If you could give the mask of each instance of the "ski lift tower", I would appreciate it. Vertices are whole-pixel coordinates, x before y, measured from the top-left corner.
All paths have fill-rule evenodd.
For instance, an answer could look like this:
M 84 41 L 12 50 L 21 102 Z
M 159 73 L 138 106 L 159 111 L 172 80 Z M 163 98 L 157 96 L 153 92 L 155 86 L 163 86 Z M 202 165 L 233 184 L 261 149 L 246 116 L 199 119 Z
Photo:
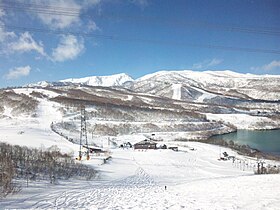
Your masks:
M 86 116 L 85 106 L 81 105 L 81 122 L 80 139 L 80 145 L 79 156 L 79 160 L 83 159 L 82 158 L 82 150 L 83 144 L 85 141 L 85 145 L 87 150 L 86 154 L 87 158 L 88 161 L 89 159 L 89 150 L 87 136 L 86 118 Z

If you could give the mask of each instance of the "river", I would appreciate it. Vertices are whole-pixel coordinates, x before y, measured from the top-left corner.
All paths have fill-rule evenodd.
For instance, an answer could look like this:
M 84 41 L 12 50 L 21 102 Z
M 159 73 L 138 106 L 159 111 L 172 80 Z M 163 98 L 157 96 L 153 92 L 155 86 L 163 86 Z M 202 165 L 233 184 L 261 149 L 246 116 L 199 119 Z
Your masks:
M 280 155 L 280 130 L 264 130 L 260 131 L 252 130 L 239 130 L 236 132 L 227 134 L 219 135 L 211 138 L 226 140 L 227 141 L 231 140 L 235 143 L 242 145 L 247 145 L 251 147 L 251 148 L 258 149 L 259 151 L 271 154 Z

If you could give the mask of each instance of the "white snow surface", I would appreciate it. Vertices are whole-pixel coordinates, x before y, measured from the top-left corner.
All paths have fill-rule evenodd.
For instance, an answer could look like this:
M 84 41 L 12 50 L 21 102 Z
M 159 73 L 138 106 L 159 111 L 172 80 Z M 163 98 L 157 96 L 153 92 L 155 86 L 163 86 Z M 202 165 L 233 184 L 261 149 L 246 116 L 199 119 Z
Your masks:
M 112 159 L 105 165 L 96 165 L 93 159 L 83 163 L 94 166 L 100 172 L 94 181 L 60 181 L 58 185 L 52 185 L 42 182 L 31 182 L 28 188 L 24 188 L 19 194 L 13 195 L 1 201 L 1 207 L 5 209 L 106 209 L 249 209 L 278 209 L 280 202 L 279 198 L 280 192 L 280 175 L 253 175 L 252 168 L 255 160 L 239 156 L 229 149 L 195 142 L 180 143 L 179 152 L 168 150 L 149 150 L 145 151 L 128 149 L 112 149 Z M 231 155 L 235 155 L 241 160 L 246 160 L 249 165 L 244 167 L 230 161 L 219 161 L 218 158 L 221 151 L 226 151 Z
M 51 130 L 50 126 L 52 122 L 58 121 L 62 121 L 62 114 L 58 111 L 59 105 L 58 103 L 48 101 L 47 99 L 38 99 L 40 103 L 39 103 L 37 112 L 38 116 L 37 118 L 28 117 L 20 116 L 13 116 L 9 115 L 9 108 L 5 109 L 4 114 L 7 114 L 8 118 L 0 119 L 0 141 L 12 144 L 31 147 L 36 147 L 38 148 L 42 146 L 46 148 L 55 145 L 59 146 L 63 152 L 68 152 L 72 153 L 76 150 L 77 146 L 62 138 Z
M 79 146 L 73 144 L 51 131 L 50 127 L 45 127 L 44 123 L 42 124 L 38 121 L 34 119 L 23 119 L 17 118 L 19 119 L 0 119 L 0 141 L 11 144 L 36 148 L 42 148 L 40 147 L 47 148 L 56 145 L 63 151 L 61 152 L 71 153 L 75 151 Z
M 240 78 L 249 78 L 268 77 L 279 77 L 279 75 L 261 75 L 247 74 L 243 74 L 235 72 L 229 70 L 219 71 L 197 71 L 189 70 L 167 71 L 164 70 L 149 74 L 148 74 L 136 80 L 140 81 L 147 80 L 148 80 L 154 77 L 159 76 L 174 74 L 179 74 L 190 77 L 191 78 L 203 79 L 204 81 L 211 80 L 213 76 L 214 77 L 221 77 Z
M 183 70 L 179 71 L 161 71 L 146 75 L 142 77 L 135 80 L 135 84 L 138 84 L 140 89 L 145 84 L 149 84 L 149 86 L 153 86 L 153 84 L 158 84 L 164 82 L 175 84 L 181 83 L 183 85 L 202 88 L 211 92 L 215 92 L 221 94 L 228 94 L 227 90 L 232 90 L 248 95 L 248 96 L 256 99 L 271 100 L 279 100 L 280 96 L 279 92 L 274 90 L 280 89 L 279 88 L 280 75 L 265 75 L 243 74 L 227 70 L 223 71 L 202 71 Z
M 43 94 L 51 98 L 59 96 L 59 94 L 53 91 L 48 90 L 40 88 L 30 88 L 26 87 L 28 88 L 19 88 L 13 89 L 15 93 L 20 94 L 30 95 L 33 92 L 35 92 Z
M 249 130 L 262 129 L 273 129 L 274 127 L 270 125 L 273 124 L 273 120 L 266 117 L 253 116 L 245 114 L 216 114 L 206 113 L 207 118 L 210 120 L 222 120 L 222 121 L 230 123 L 237 127 L 237 129 L 245 129 Z M 257 124 L 261 124 L 261 126 L 259 125 Z
M 173 90 L 173 95 L 172 99 L 179 100 L 181 100 L 181 92 L 182 84 L 173 84 L 172 88 Z
M 256 163 L 255 159 L 242 156 L 227 148 L 195 142 L 173 142 L 173 136 L 179 135 L 183 136 L 187 133 L 165 134 L 161 143 L 170 146 L 179 146 L 179 152 L 168 150 L 140 150 L 111 148 L 112 158 L 106 164 L 100 165 L 97 156 L 88 161 L 83 160 L 82 162 L 98 170 L 98 176 L 92 181 L 79 181 L 75 180 L 61 181 L 55 186 L 45 182 L 31 181 L 29 188 L 23 187 L 22 191 L 14 195 L 10 195 L 1 201 L 0 209 L 202 209 L 208 209 L 279 209 L 280 203 L 280 175 L 254 175 L 253 170 Z M 63 120 L 62 114 L 58 111 L 61 105 L 44 99 L 38 99 L 39 103 L 37 113 L 39 118 L 12 116 L 10 108 L 4 107 L 4 118 L 0 119 L 0 141 L 30 147 L 45 148 L 54 145 L 58 146 L 63 152 L 72 153 L 73 157 L 77 156 L 79 146 L 68 141 L 51 131 L 50 126 L 52 122 Z M 222 120 L 232 123 L 239 129 L 255 129 L 257 123 L 267 123 L 272 121 L 265 117 L 257 117 L 244 114 L 207 114 L 207 118 L 213 120 Z M 208 83 L 210 79 L 204 75 L 220 77 L 221 82 L 225 82 L 224 78 L 241 78 L 245 75 L 228 71 L 216 72 L 204 72 L 183 71 L 184 74 Z M 82 82 L 89 85 L 114 86 L 131 80 L 121 76 L 116 76 L 120 79 L 90 77 L 72 81 Z M 145 133 L 136 135 L 118 136 L 115 140 L 119 143 L 127 142 L 136 143 L 146 138 Z M 224 151 L 238 158 L 237 162 L 217 160 Z M 181 84 L 173 85 L 173 96 L 176 100 L 181 98 Z M 236 79 L 234 83 L 226 79 L 227 87 L 246 85 L 246 81 Z M 100 146 L 109 148 L 109 141 L 106 147 L 107 137 L 102 138 L 96 138 L 96 142 Z M 206 98 L 212 98 L 212 94 L 205 91 L 197 100 L 201 102 Z M 31 89 L 15 89 L 16 93 L 31 94 Z M 147 79 L 159 74 L 171 74 L 167 71 L 145 76 L 139 79 Z M 50 97 L 55 97 L 56 93 L 44 90 L 44 94 Z M 280 162 L 265 161 L 278 166 Z M 247 77 L 254 78 L 260 77 L 257 75 L 247 75 Z M 128 96 L 126 100 L 132 100 L 132 96 Z M 240 164 L 239 161 L 246 164 Z
M 197 98 L 196 101 L 197 102 L 203 102 L 205 98 L 206 99 L 210 99 L 213 98 L 217 96 L 218 95 L 214 94 L 204 91 L 204 90 L 193 87 L 193 89 L 194 89 L 202 93 L 202 95 Z
M 120 86 L 124 84 L 126 82 L 133 81 L 133 79 L 131 77 L 124 73 L 120 73 L 122 74 L 118 74 L 107 76 L 94 76 L 82 78 L 73 78 L 62 80 L 59 81 L 61 82 L 65 82 L 78 83 L 86 85 L 97 86 Z
M 4 105 L 4 109 L 3 116 L 6 117 L 12 117 L 11 111 L 12 113 L 12 108 L 5 106 Z
M 160 144 L 179 147 L 179 153 L 171 150 L 140 150 L 111 148 L 111 159 L 105 164 L 100 164 L 100 157 L 91 157 L 90 161 L 83 160 L 82 162 L 98 170 L 98 174 L 94 180 L 88 181 L 80 181 L 72 179 L 67 181 L 59 181 L 55 186 L 43 181 L 30 181 L 28 189 L 25 185 L 24 180 L 17 180 L 23 186 L 22 191 L 1 200 L 1 209 L 176 209 L 249 209 L 278 209 L 280 205 L 280 175 L 254 175 L 253 170 L 256 163 L 255 159 L 242 156 L 227 148 L 195 142 L 176 142 L 165 139 Z M 39 105 L 47 111 L 38 110 L 42 120 L 31 118 L 5 118 L 0 120 L 0 141 L 30 147 L 46 148 L 56 144 L 63 152 L 72 153 L 75 158 L 78 154 L 79 145 L 73 144 L 50 131 L 49 123 L 61 117 L 57 109 L 57 104 L 42 100 Z M 132 136 L 128 135 L 117 140 L 129 141 L 135 143 L 144 139 L 145 135 Z M 218 160 L 223 151 L 238 158 L 236 162 Z M 280 163 L 272 161 L 265 161 L 274 165 L 279 165 Z
M 128 82 L 132 84 L 132 86 L 140 88 L 143 87 L 143 92 L 147 92 L 144 84 L 149 84 L 149 89 L 155 87 L 162 82 L 169 83 L 176 86 L 179 82 L 182 86 L 198 87 L 197 91 L 201 92 L 200 89 L 217 93 L 220 95 L 228 95 L 234 97 L 239 94 L 244 94 L 252 98 L 257 99 L 277 101 L 280 97 L 279 91 L 274 91 L 279 89 L 280 75 L 258 75 L 237 73 L 229 70 L 219 71 L 208 71 L 178 70 L 171 71 L 160 71 L 150 74 L 148 74 L 135 80 L 126 74 L 122 73 L 108 76 L 92 76 L 81 78 L 73 78 L 61 80 L 58 82 L 48 82 L 44 81 L 27 85 L 27 87 L 38 87 L 69 85 L 72 83 L 83 85 L 100 86 L 108 87 L 111 86 L 124 86 Z M 233 92 L 227 92 L 227 90 L 233 90 Z M 200 101 L 203 99 L 204 96 L 198 100 Z M 176 94 L 180 92 L 175 91 Z

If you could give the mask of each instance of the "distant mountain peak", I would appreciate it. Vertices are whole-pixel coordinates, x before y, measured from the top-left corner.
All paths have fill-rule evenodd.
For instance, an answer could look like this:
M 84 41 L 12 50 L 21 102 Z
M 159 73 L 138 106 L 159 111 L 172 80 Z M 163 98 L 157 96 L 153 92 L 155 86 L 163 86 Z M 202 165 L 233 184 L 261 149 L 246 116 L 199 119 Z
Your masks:
M 135 80 L 125 73 L 121 73 L 108 76 L 92 76 L 81 78 L 71 78 L 53 82 L 42 81 L 35 84 L 26 85 L 26 87 L 41 87 L 81 85 L 111 87 L 124 87 L 133 91 L 171 98 L 178 100 L 195 100 L 201 102 L 208 100 L 213 100 L 215 94 L 219 97 L 229 97 L 245 99 L 256 99 L 277 101 L 280 97 L 279 89 L 280 75 L 259 75 L 238 73 L 230 70 L 215 71 L 215 70 L 202 71 L 184 70 L 163 70 L 149 74 L 148 74 Z
M 72 78 L 68 79 L 60 80 L 60 82 L 64 82 L 77 83 L 86 85 L 97 86 L 103 86 L 107 87 L 112 86 L 121 86 L 125 83 L 134 81 L 134 79 L 128 75 L 124 73 L 119 73 L 121 74 L 116 74 L 108 76 L 92 76 L 81 78 Z
M 120 74 L 116 74 L 107 76 L 92 76 L 81 78 L 71 78 L 62 80 L 55 82 L 41 81 L 36 83 L 30 84 L 25 85 L 25 87 L 40 87 L 55 86 L 59 86 L 75 84 L 81 85 L 98 86 L 110 87 L 113 86 L 123 86 L 125 83 L 134 81 L 134 79 L 128 75 L 124 73 L 118 73 Z

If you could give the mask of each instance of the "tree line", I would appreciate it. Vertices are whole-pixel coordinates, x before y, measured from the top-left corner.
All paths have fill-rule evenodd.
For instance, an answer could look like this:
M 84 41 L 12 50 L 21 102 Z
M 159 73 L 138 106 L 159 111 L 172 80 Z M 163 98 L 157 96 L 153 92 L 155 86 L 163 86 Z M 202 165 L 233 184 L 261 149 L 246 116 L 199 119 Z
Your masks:
M 4 143 L 0 143 L 0 198 L 6 197 L 9 193 L 15 193 L 21 190 L 22 186 L 18 185 L 16 181 L 18 179 L 26 180 L 27 188 L 30 181 L 36 181 L 47 180 L 51 183 L 56 183 L 60 180 L 66 180 L 72 178 L 89 180 L 95 177 L 96 171 L 92 167 L 81 164 L 74 160 L 72 156 L 68 154 L 62 154 L 57 146 L 53 146 L 49 148 L 45 149 L 40 149 L 17 146 L 18 145 L 11 145 Z

